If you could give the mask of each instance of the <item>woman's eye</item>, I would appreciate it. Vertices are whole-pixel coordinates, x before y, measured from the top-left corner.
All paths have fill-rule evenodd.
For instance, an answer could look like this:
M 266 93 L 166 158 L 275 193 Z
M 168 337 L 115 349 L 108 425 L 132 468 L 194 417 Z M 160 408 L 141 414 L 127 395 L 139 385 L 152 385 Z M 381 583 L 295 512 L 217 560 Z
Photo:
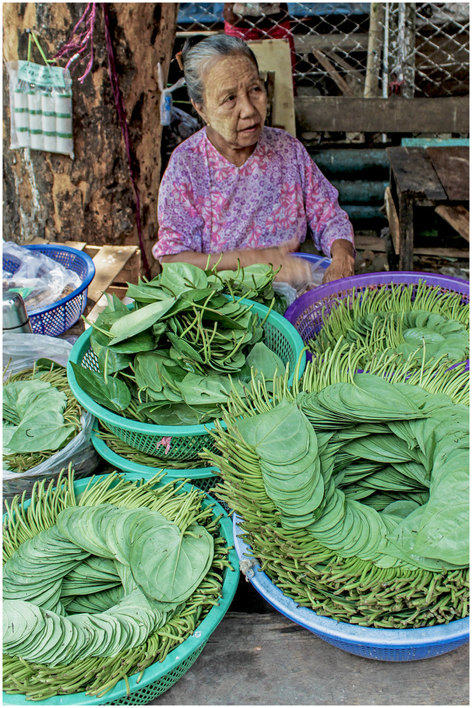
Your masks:
M 225 103 L 230 102 L 235 100 L 235 96 L 233 95 L 228 95 L 224 100 Z

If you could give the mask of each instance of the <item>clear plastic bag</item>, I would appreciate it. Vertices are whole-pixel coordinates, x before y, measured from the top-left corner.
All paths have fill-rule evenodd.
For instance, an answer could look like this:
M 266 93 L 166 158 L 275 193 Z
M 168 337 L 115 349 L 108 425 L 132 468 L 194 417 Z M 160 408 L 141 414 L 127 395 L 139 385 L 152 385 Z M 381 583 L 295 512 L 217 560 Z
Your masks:
M 6 63 L 9 79 L 10 107 L 10 149 L 28 148 L 69 155 L 73 160 L 72 95 L 72 81 L 68 70 L 55 66 L 35 64 L 29 61 L 18 60 Z
M 51 305 L 81 286 L 81 280 L 78 274 L 71 270 L 66 268 L 60 263 L 37 250 L 30 250 L 13 242 L 3 242 L 3 256 L 7 261 L 18 266 L 14 272 L 9 272 L 7 267 L 4 267 L 3 278 L 3 290 L 17 290 L 22 295 L 27 311 L 30 312 Z
M 75 479 L 82 477 L 90 476 L 96 468 L 100 459 L 91 442 L 91 433 L 95 418 L 88 412 L 84 411 L 81 417 L 82 429 L 65 447 L 51 455 L 48 460 L 22 473 L 17 473 L 3 468 L 3 497 L 8 500 L 17 494 L 30 493 L 34 483 L 42 478 L 55 479 L 62 470 L 67 468 L 70 462 L 75 472 Z M 41 358 L 48 358 L 65 367 L 73 345 L 69 341 L 43 335 L 23 333 L 6 333 L 3 337 L 3 357 L 4 379 L 13 374 L 32 368 L 35 361 Z
M 325 273 L 331 262 L 331 258 L 326 257 L 315 260 L 308 260 L 311 273 L 310 279 L 305 282 L 297 284 L 297 289 L 285 281 L 274 281 L 273 286 L 274 290 L 282 297 L 284 298 L 288 307 L 301 295 L 310 290 L 322 284 Z

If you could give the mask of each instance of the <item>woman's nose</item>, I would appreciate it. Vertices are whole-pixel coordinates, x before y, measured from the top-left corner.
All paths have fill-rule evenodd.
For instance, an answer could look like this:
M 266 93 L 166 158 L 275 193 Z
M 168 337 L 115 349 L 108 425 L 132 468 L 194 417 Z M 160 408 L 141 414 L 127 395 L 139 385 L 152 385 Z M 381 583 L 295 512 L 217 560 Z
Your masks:
M 241 98 L 240 109 L 240 113 L 241 117 L 244 117 L 253 115 L 256 109 L 248 94 L 244 94 Z

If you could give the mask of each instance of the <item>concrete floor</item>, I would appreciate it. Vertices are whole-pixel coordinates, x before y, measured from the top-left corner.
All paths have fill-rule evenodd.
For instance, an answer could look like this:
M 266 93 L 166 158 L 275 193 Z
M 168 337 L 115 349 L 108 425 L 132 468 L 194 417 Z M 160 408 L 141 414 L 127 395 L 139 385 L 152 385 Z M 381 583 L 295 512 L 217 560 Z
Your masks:
M 153 705 L 441 705 L 469 705 L 469 652 L 467 644 L 444 655 L 420 661 L 406 662 L 381 662 L 352 655 L 325 642 L 272 609 L 249 584 L 242 581 L 230 610 L 209 640 L 202 653 L 187 673 L 168 691 L 153 701 Z

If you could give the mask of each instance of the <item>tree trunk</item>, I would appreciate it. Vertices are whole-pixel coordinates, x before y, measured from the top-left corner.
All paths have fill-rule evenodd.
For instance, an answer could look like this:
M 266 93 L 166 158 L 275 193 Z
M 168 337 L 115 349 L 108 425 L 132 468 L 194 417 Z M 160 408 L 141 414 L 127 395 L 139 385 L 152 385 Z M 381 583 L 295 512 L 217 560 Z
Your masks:
M 96 17 L 93 38 L 94 61 L 91 71 L 82 83 L 77 80 L 85 71 L 87 57 L 72 64 L 74 160 L 64 155 L 25 148 L 10 150 L 10 121 L 7 71 L 4 67 L 4 239 L 26 244 L 36 237 L 59 242 L 74 240 L 95 244 L 127 245 L 138 244 L 135 194 L 130 177 L 127 155 L 109 76 L 102 4 L 96 4 Z M 157 82 L 157 62 L 163 66 L 163 77 L 167 76 L 175 35 L 178 3 L 107 3 L 111 40 L 114 50 L 117 74 L 129 127 L 130 145 L 136 182 L 140 193 L 142 233 L 144 244 L 143 260 L 155 268 L 150 249 L 157 238 L 157 198 L 160 176 L 160 146 L 162 130 L 159 119 L 160 94 Z M 3 7 L 3 49 L 5 61 L 26 59 L 28 37 L 25 29 L 32 28 L 48 57 L 52 58 L 68 39 L 87 5 L 78 3 L 5 3 Z M 43 64 L 38 53 L 33 51 L 33 60 Z M 64 67 L 67 59 L 59 59 L 59 64 Z

